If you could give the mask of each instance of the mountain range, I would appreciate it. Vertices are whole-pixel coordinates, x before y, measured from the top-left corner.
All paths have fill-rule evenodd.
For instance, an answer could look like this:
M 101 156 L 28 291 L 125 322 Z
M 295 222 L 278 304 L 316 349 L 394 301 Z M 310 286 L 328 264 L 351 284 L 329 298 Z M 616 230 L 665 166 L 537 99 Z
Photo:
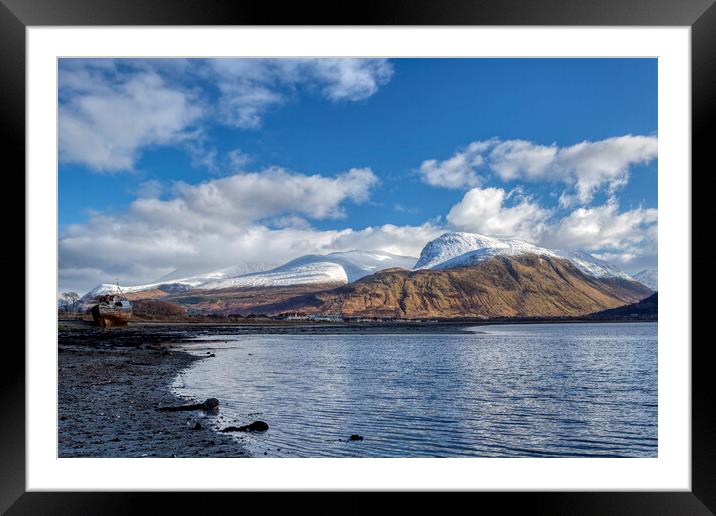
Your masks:
M 192 276 L 161 280 L 148 284 L 132 286 L 120 286 L 113 284 L 100 284 L 83 296 L 82 301 L 90 301 L 100 295 L 122 292 L 130 297 L 139 298 L 134 294 L 145 295 L 150 292 L 167 294 L 195 290 L 222 290 L 235 288 L 270 287 L 282 287 L 302 285 L 342 285 L 383 269 L 394 267 L 410 269 L 414 266 L 417 258 L 401 256 L 379 251 L 355 251 L 336 252 L 325 255 L 305 255 L 278 267 L 257 271 L 246 272 L 243 268 L 234 267 Z
M 183 305 L 189 309 L 202 313 L 234 314 L 299 312 L 305 314 L 340 314 L 346 317 L 439 318 L 474 317 L 538 317 L 584 315 L 637 302 L 652 293 L 652 289 L 631 277 L 616 267 L 585 252 L 547 249 L 520 240 L 495 238 L 472 233 L 448 232 L 428 243 L 417 258 L 396 255 L 380 251 L 352 251 L 302 256 L 278 267 L 245 273 L 234 268 L 129 287 L 103 284 L 88 292 L 79 302 L 87 306 L 98 295 L 115 292 L 119 289 L 131 299 L 161 299 Z

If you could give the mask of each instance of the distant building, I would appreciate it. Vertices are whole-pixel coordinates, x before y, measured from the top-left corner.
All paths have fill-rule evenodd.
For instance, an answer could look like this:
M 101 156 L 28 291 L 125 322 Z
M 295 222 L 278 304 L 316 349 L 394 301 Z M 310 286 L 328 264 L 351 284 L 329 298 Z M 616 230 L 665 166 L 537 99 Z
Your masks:
M 343 322 L 344 318 L 338 315 L 329 314 L 327 315 L 317 314 L 308 316 L 308 319 L 313 321 L 336 322 Z

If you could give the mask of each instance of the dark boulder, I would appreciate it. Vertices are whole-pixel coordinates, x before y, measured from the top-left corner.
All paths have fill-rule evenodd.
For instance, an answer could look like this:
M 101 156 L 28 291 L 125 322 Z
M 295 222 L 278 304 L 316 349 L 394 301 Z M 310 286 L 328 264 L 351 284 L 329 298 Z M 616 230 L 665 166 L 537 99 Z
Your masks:
M 235 426 L 230 426 L 225 428 L 220 431 L 222 432 L 263 432 L 269 430 L 269 425 L 262 421 L 255 421 L 251 423 L 252 424 L 237 427 Z
M 212 410 L 219 407 L 219 400 L 215 398 L 210 398 L 204 401 L 203 405 L 205 406 L 206 410 Z
M 219 400 L 215 398 L 210 398 L 199 404 L 168 407 L 160 407 L 155 410 L 163 412 L 190 411 L 195 410 L 214 411 L 218 409 L 219 404 Z

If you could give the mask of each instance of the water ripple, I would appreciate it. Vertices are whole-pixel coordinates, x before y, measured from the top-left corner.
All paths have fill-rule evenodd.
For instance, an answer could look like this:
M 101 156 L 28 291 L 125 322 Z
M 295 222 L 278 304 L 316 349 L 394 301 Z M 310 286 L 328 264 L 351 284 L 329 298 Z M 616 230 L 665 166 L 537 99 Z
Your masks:
M 657 457 L 657 324 L 633 324 L 534 325 L 493 327 L 471 335 L 340 335 L 332 336 L 266 335 L 216 336 L 209 343 L 216 358 L 195 362 L 175 384 L 175 391 L 200 399 L 217 396 L 221 401 L 221 418 L 214 427 L 246 423 L 259 418 L 269 423 L 270 429 L 265 434 L 235 436 L 258 456 L 319 457 Z M 346 438 L 355 432 L 366 437 L 362 442 L 349 442 Z

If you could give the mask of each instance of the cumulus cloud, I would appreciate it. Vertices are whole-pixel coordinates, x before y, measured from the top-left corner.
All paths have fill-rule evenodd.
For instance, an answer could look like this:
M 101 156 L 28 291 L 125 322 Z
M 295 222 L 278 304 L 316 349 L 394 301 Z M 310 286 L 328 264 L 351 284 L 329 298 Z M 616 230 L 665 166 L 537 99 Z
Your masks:
M 490 147 L 492 141 L 478 141 L 470 144 L 463 150 L 456 153 L 449 159 L 442 161 L 432 159 L 424 161 L 420 167 L 420 172 L 423 182 L 432 186 L 454 189 L 477 186 L 481 184 L 483 180 L 478 174 L 477 170 L 484 165 L 485 161 L 482 154 Z
M 554 210 L 544 208 L 529 198 L 513 191 L 509 193 L 499 188 L 473 188 L 466 193 L 461 201 L 452 207 L 447 217 L 447 221 L 452 229 L 479 233 L 487 235 L 522 239 L 550 248 L 572 250 L 580 249 L 588 251 L 603 259 L 621 266 L 633 269 L 640 264 L 653 266 L 656 260 L 657 249 L 658 209 L 640 207 L 620 212 L 618 200 L 612 196 L 604 205 L 577 208 L 560 217 Z
M 551 216 L 551 210 L 545 209 L 533 202 L 528 198 L 514 191 L 509 193 L 502 188 L 473 188 L 466 193 L 461 201 L 452 207 L 447 216 L 447 220 L 452 227 L 462 231 L 475 232 L 492 236 L 514 237 L 534 242 L 541 237 L 545 229 L 546 220 Z M 507 205 L 512 196 L 520 198 L 511 205 Z
M 369 168 L 352 169 L 335 177 L 292 173 L 280 168 L 271 168 L 261 172 L 244 173 L 212 180 L 195 185 L 179 182 L 174 185 L 175 198 L 166 201 L 140 199 L 134 202 L 129 210 L 144 217 L 167 218 L 171 224 L 184 224 L 194 227 L 200 226 L 206 228 L 216 224 L 222 225 L 229 221 L 235 224 L 251 222 L 287 213 L 300 214 L 314 219 L 341 218 L 344 214 L 341 204 L 348 199 L 360 204 L 368 199 L 371 188 L 378 184 L 378 179 Z
M 421 164 L 420 171 L 423 181 L 429 185 L 450 188 L 472 187 L 481 184 L 491 174 L 505 182 L 521 180 L 531 182 L 559 182 L 574 188 L 575 194 L 564 194 L 561 199 L 563 207 L 575 202 L 588 203 L 596 191 L 603 188 L 612 193 L 627 183 L 630 169 L 636 165 L 646 163 L 657 157 L 658 141 L 656 136 L 626 135 L 592 142 L 586 141 L 567 147 L 560 147 L 555 144 L 543 145 L 523 140 L 506 140 L 494 139 L 474 142 L 445 161 L 427 160 Z
M 355 249 L 370 250 L 379 250 L 400 255 L 418 257 L 422 249 L 428 241 L 438 237 L 445 230 L 430 222 L 427 222 L 419 226 L 399 226 L 388 224 L 356 230 L 352 229 L 346 229 L 340 232 L 328 247 L 333 251 L 342 251 Z
M 243 264 L 268 268 L 305 254 L 318 254 L 355 249 L 373 249 L 417 257 L 427 242 L 448 230 L 470 231 L 495 236 L 520 238 L 548 247 L 560 249 L 585 249 L 600 257 L 630 270 L 655 264 L 656 258 L 657 234 L 657 209 L 640 208 L 622 211 L 613 196 L 604 205 L 577 208 L 565 213 L 544 207 L 517 189 L 508 192 L 500 188 L 473 188 L 449 211 L 445 224 L 430 222 L 414 226 L 381 225 L 359 229 L 352 228 L 321 230 L 312 227 L 310 220 L 342 217 L 345 202 L 365 202 L 377 180 L 369 169 L 354 169 L 333 177 L 299 174 L 278 168 L 220 178 L 193 185 L 183 183 L 175 184 L 169 193 L 164 186 L 164 200 L 158 197 L 159 185 L 148 184 L 145 191 L 121 214 L 92 213 L 86 223 L 67 226 L 61 234 L 59 245 L 61 288 L 87 290 L 100 282 L 118 279 L 127 285 L 153 281 L 177 269 L 192 274 Z
M 348 100 L 353 101 L 363 100 L 375 94 L 380 87 L 389 81 L 393 73 L 392 65 L 385 59 L 364 59 L 340 59 L 296 60 L 298 68 L 306 68 L 308 76 L 318 79 L 323 94 L 328 98 L 334 101 Z
M 187 129 L 202 115 L 202 110 L 194 102 L 192 95 L 167 86 L 159 75 L 151 72 L 135 74 L 125 80 L 116 83 L 104 75 L 86 70 L 75 72 L 82 77 L 87 76 L 88 81 L 78 92 L 73 82 L 79 79 L 71 71 L 63 78 L 65 88 L 71 88 L 75 91 L 59 107 L 59 157 L 62 162 L 83 164 L 98 171 L 113 172 L 132 169 L 141 149 L 154 145 L 171 145 L 185 141 L 191 136 Z
M 267 111 L 290 101 L 299 90 L 318 95 L 331 102 L 358 101 L 368 98 L 389 82 L 393 72 L 392 64 L 383 59 L 321 58 L 317 59 L 80 59 L 62 59 L 59 68 L 59 131 L 60 160 L 67 163 L 78 163 L 97 171 L 114 172 L 132 169 L 144 149 L 156 145 L 182 145 L 189 153 L 195 166 L 204 166 L 213 171 L 217 166 L 216 151 L 206 144 L 206 124 L 216 122 L 243 129 L 259 128 Z
M 164 187 L 163 183 L 157 180 L 152 179 L 141 182 L 134 192 L 135 195 L 140 198 L 157 198 L 161 196 L 164 191 Z
M 309 252 L 327 252 L 357 248 L 374 248 L 397 252 L 417 252 L 431 233 L 428 225 L 419 230 L 401 229 L 389 225 L 357 231 L 351 229 L 328 231 L 313 230 L 307 220 L 333 219 L 343 217 L 346 202 L 363 203 L 379 180 L 369 169 L 353 169 L 333 177 L 300 174 L 276 168 L 260 172 L 244 173 L 194 184 L 175 183 L 166 199 L 159 199 L 160 185 L 148 182 L 126 211 L 119 214 L 91 213 L 86 223 L 66 226 L 59 237 L 60 281 L 87 289 L 100 282 L 119 278 L 126 283 L 151 281 L 176 269 L 201 272 L 240 263 L 259 263 L 275 265 Z
M 171 227 L 134 217 L 126 219 L 120 217 L 96 215 L 87 223 L 69 228 L 60 240 L 60 283 L 62 291 L 70 288 L 84 292 L 104 281 L 112 281 L 116 278 L 123 284 L 139 284 L 153 281 L 178 269 L 189 275 L 241 264 L 267 269 L 306 254 L 319 254 L 356 249 L 379 250 L 407 256 L 418 256 L 425 243 L 441 234 L 444 230 L 428 223 L 418 226 L 396 226 L 388 224 L 360 229 L 320 230 L 309 227 L 290 227 L 273 229 L 265 225 L 233 226 L 222 231 L 200 231 L 177 227 Z
M 310 92 L 315 92 L 332 101 L 359 101 L 371 96 L 390 80 L 393 72 L 392 65 L 384 59 L 323 58 L 319 59 L 213 59 L 208 62 L 220 93 L 219 112 L 224 123 L 242 128 L 255 128 L 261 125 L 264 114 L 269 110 L 286 102 L 293 91 L 302 88 Z
M 618 201 L 612 197 L 604 205 L 585 208 L 578 208 L 552 225 L 544 240 L 549 246 L 573 249 L 578 248 L 600 252 L 623 264 L 629 262 L 638 255 L 646 253 L 656 253 L 657 236 L 658 210 L 653 208 L 637 208 L 620 213 Z

